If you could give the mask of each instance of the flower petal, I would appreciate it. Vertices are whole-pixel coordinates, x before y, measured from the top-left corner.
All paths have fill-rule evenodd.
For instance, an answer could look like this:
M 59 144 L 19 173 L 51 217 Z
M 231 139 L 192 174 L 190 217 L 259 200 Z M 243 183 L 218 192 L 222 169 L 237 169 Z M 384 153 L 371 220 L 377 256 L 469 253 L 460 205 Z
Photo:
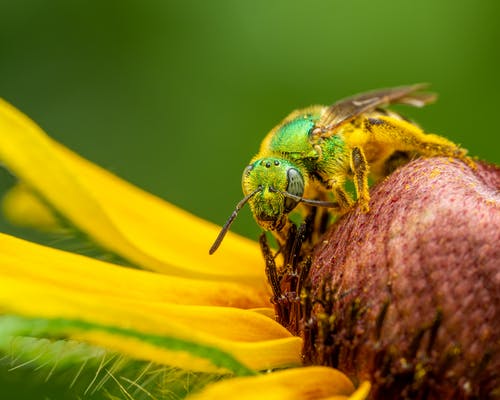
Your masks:
M 53 285 L 88 294 L 105 294 L 109 296 L 148 301 L 166 302 L 179 304 L 227 306 L 245 308 L 271 307 L 267 289 L 242 283 L 191 279 L 187 278 L 168 276 L 151 272 L 117 266 L 113 264 L 35 244 L 0 233 L 0 272 L 2 276 L 12 276 L 24 280 L 33 280 L 41 284 Z
M 302 340 L 294 337 L 279 324 L 261 313 L 229 307 L 172 304 L 177 300 L 168 293 L 162 294 L 159 285 L 150 280 L 155 274 L 112 266 L 97 261 L 32 244 L 0 234 L 0 312 L 29 317 L 78 321 L 123 329 L 131 329 L 135 332 L 163 337 L 214 348 L 229 354 L 249 369 L 266 369 L 300 364 Z M 109 347 L 136 357 L 183 367 L 176 359 L 165 359 L 165 353 L 153 351 L 150 343 L 104 332 L 96 335 L 88 331 L 81 332 L 77 330 L 70 337 Z M 102 265 L 102 281 L 96 272 L 97 268 L 91 268 L 93 263 Z M 170 283 L 171 277 L 156 276 L 157 281 Z M 63 267 L 67 261 L 73 261 L 71 267 Z M 117 270 L 124 272 L 121 283 Z M 152 294 L 146 294 L 148 286 L 153 288 Z M 92 284 L 93 274 L 98 283 Z M 178 282 L 183 278 L 172 278 Z M 91 270 L 90 274 L 85 273 L 87 269 Z M 64 276 L 69 271 L 70 276 Z
M 20 179 L 32 188 L 67 219 L 102 245 L 143 267 L 174 275 L 191 276 L 233 280 L 243 280 L 261 283 L 265 279 L 259 250 L 255 243 L 231 233 L 227 235 L 223 249 L 213 256 L 208 256 L 208 249 L 218 233 L 219 227 L 202 220 L 135 187 L 80 157 L 52 140 L 33 122 L 9 104 L 0 99 L 0 161 Z
M 185 306 L 128 300 L 111 296 L 81 293 L 32 282 L 24 282 L 9 276 L 3 278 L 0 284 L 0 311 L 8 314 L 49 319 L 60 319 L 83 322 L 122 329 L 131 329 L 135 332 L 163 337 L 215 348 L 228 353 L 248 368 L 258 370 L 299 364 L 302 341 L 298 337 L 294 337 L 273 320 L 254 312 L 230 308 L 195 306 Z M 150 343 L 135 340 L 132 345 L 126 337 L 103 334 L 95 335 L 90 332 L 78 330 L 69 334 L 72 338 L 111 348 L 136 357 L 186 368 L 186 364 L 180 364 L 177 359 L 166 359 L 163 353 L 153 351 Z
M 341 396 L 346 399 L 354 392 L 354 387 L 350 380 L 342 373 L 334 369 L 326 367 L 304 367 L 260 375 L 253 377 L 246 377 L 230 379 L 211 385 L 200 393 L 189 397 L 190 400 L 232 399 L 249 400 L 257 399 L 262 400 L 307 400 L 322 399 L 332 396 Z
M 371 385 L 369 381 L 364 381 L 357 389 L 356 391 L 349 396 L 337 395 L 332 396 L 322 399 L 323 400 L 363 400 L 367 399 L 371 389 Z
M 54 214 L 33 192 L 28 189 L 26 185 L 21 183 L 16 185 L 5 194 L 2 200 L 2 211 L 10 222 L 16 225 L 26 227 L 35 228 L 46 231 L 56 231 L 62 228 L 61 225 Z
M 29 334 L 29 338 L 44 337 L 55 337 L 59 338 L 69 337 L 100 345 L 140 359 L 153 360 L 159 363 L 169 364 L 173 359 L 175 365 L 186 370 L 205 371 L 217 373 L 223 373 L 232 372 L 238 375 L 252 375 L 256 373 L 247 368 L 230 355 L 215 348 L 174 338 L 141 333 L 130 329 L 113 327 L 76 320 L 30 318 L 6 315 L 0 317 L 0 347 L 5 348 L 10 347 L 13 337 L 20 338 Z

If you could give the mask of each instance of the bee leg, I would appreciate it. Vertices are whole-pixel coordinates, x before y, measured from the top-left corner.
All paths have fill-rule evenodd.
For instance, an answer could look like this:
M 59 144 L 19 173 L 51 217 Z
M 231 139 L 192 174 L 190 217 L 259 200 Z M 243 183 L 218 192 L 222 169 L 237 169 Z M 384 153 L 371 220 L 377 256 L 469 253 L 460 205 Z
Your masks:
M 284 224 L 278 229 L 273 231 L 273 235 L 277 242 L 280 248 L 282 248 L 286 243 L 288 239 L 290 229 L 293 224 L 293 222 L 287 218 L 284 222 Z
M 354 182 L 356 190 L 358 197 L 359 206 L 363 212 L 369 212 L 369 203 L 370 197 L 368 189 L 368 177 L 369 167 L 365 156 L 363 152 L 360 147 L 354 147 L 351 153 L 350 163 L 354 176 Z
M 426 134 L 426 141 L 420 143 L 417 151 L 421 154 L 428 157 L 439 156 L 443 156 L 455 158 L 460 160 L 466 163 L 466 164 L 473 169 L 477 168 L 475 164 L 471 157 L 467 156 L 467 150 L 466 150 L 451 142 L 446 139 L 434 134 Z
M 338 204 L 339 208 L 339 213 L 342 214 L 350 210 L 353 204 L 353 201 L 350 195 L 345 191 L 344 186 L 344 179 L 343 175 L 339 175 L 332 178 L 326 179 L 322 181 L 326 188 L 327 189 L 332 191 Z
M 342 213 L 347 211 L 352 207 L 353 203 L 351 197 L 345 190 L 342 186 L 335 186 L 333 189 L 334 194 L 337 201 L 339 205 L 341 211 L 340 212 Z
M 376 118 L 367 118 L 364 122 L 364 127 L 366 131 L 370 133 L 374 142 L 391 146 L 396 150 L 405 151 L 414 151 L 424 156 L 430 157 L 437 156 L 453 157 L 462 160 L 470 166 L 474 168 L 474 162 L 466 155 L 467 151 L 459 146 L 443 137 L 434 134 L 426 133 L 416 126 L 404 120 L 401 120 L 386 116 L 379 116 Z

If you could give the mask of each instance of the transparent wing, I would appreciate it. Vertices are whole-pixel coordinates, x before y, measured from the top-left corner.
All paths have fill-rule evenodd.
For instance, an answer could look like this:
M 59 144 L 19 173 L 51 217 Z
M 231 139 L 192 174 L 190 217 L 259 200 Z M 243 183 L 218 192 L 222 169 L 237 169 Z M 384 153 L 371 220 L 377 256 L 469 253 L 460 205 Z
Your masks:
M 421 107 L 435 100 L 437 96 L 433 93 L 419 91 L 426 88 L 429 84 L 415 84 L 413 85 L 396 87 L 377 90 L 356 95 L 341 100 L 328 107 L 323 113 L 314 130 L 314 135 L 318 135 L 324 137 L 333 135 L 338 127 L 350 121 L 361 114 L 372 110 L 378 107 L 382 107 L 392 104 L 405 104 L 417 107 Z

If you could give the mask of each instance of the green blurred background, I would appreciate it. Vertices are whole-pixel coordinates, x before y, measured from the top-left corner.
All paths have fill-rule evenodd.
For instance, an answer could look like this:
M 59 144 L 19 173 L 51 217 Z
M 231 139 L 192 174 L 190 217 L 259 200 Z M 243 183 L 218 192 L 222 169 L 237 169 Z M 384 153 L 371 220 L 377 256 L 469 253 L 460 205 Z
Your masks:
M 498 23 L 500 3 L 496 1 L 421 0 L 417 2 L 395 0 L 379 2 L 369 0 L 347 1 L 229 1 L 128 1 L 52 1 L 2 1 L 0 5 L 0 95 L 28 114 L 52 136 L 84 156 L 149 191 L 198 215 L 218 223 L 223 223 L 241 197 L 240 178 L 242 170 L 268 130 L 293 109 L 317 103 L 330 103 L 344 96 L 376 88 L 428 81 L 441 97 L 437 103 L 424 109 L 408 109 L 407 114 L 418 121 L 429 131 L 444 135 L 468 148 L 472 154 L 500 164 L 497 121 L 500 86 L 499 30 Z M 258 230 L 246 209 L 234 226 L 234 231 L 256 238 Z M 9 185 L 8 174 L 2 172 L 0 185 Z M 16 232 L 3 222 L 0 229 Z
M 500 164 L 498 121 L 500 82 L 499 29 L 500 2 L 493 0 L 454 0 L 386 1 L 358 0 L 306 1 L 268 0 L 168 1 L 164 0 L 74 1 L 9 0 L 0 2 L 0 94 L 38 122 L 53 137 L 93 161 L 149 191 L 211 221 L 223 223 L 241 197 L 240 174 L 267 131 L 293 109 L 319 103 L 327 104 L 347 95 L 376 88 L 429 81 L 440 96 L 438 103 L 421 110 L 407 108 L 407 113 L 427 129 L 463 144 L 472 154 Z M 0 372 L 0 393 L 15 392 L 15 398 L 75 398 L 53 379 L 40 391 L 29 370 L 24 374 L 4 373 Z M 234 225 L 234 230 L 255 239 L 259 231 L 246 208 Z M 0 230 L 24 236 L 28 233 L 10 226 L 0 219 Z M 0 192 L 14 181 L 5 171 L 0 171 Z

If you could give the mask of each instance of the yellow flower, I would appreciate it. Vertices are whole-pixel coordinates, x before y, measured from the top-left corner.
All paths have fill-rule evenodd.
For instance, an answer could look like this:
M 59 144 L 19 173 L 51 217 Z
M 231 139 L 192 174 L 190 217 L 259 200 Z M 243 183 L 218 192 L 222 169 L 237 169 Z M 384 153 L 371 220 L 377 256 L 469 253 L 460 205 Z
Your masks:
M 128 357 L 192 371 L 221 374 L 228 378 L 194 395 L 198 399 L 221 398 L 310 399 L 365 398 L 370 386 L 363 383 L 355 393 L 352 383 L 341 372 L 325 367 L 301 367 L 302 339 L 294 336 L 274 320 L 261 255 L 255 243 L 231 233 L 225 239 L 224 250 L 210 257 L 207 251 L 219 228 L 133 186 L 82 158 L 48 137 L 38 126 L 6 102 L 0 101 L 0 162 L 18 178 L 19 183 L 3 200 L 4 213 L 14 222 L 49 230 L 72 226 L 96 243 L 139 269 L 121 266 L 35 244 L 0 233 L 0 344 L 15 335 L 54 339 L 62 337 L 112 350 Z M 272 374 L 265 371 L 289 368 Z

